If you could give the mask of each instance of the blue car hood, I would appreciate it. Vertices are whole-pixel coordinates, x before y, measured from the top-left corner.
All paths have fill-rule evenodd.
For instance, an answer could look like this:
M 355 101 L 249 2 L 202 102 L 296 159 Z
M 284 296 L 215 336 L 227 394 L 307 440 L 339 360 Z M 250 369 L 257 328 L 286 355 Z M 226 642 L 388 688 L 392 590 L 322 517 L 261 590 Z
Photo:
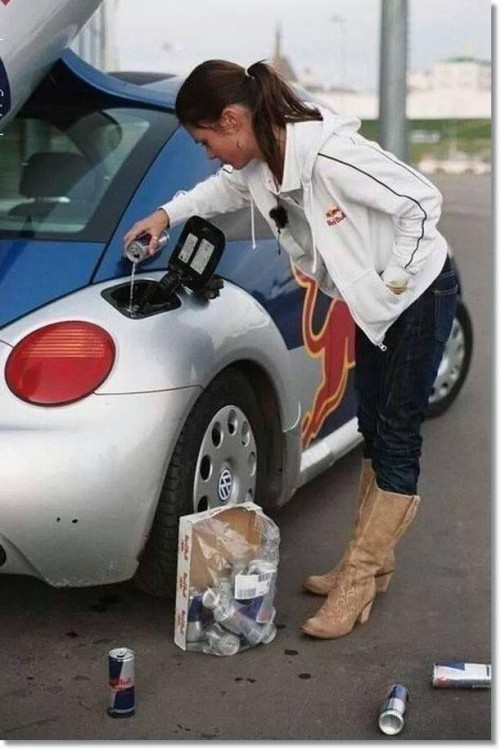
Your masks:
M 51 241 L 16 239 L 11 240 L 1 239 L 0 244 L 0 328 L 42 306 L 87 286 L 90 282 L 104 249 L 104 243 L 91 243 L 72 241 Z

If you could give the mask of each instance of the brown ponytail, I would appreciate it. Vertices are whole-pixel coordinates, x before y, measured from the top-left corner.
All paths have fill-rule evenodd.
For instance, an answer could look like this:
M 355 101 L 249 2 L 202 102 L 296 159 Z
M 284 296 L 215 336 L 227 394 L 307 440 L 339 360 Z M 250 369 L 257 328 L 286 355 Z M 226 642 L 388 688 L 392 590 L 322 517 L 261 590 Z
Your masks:
M 256 62 L 246 70 L 240 65 L 222 60 L 209 60 L 199 65 L 192 71 L 179 90 L 176 100 L 176 114 L 182 124 L 196 127 L 217 122 L 226 106 L 240 104 L 246 106 L 252 112 L 252 123 L 257 142 L 266 161 L 273 172 L 278 174 L 280 161 L 279 145 L 274 132 L 277 127 L 285 127 L 286 123 L 322 119 L 319 111 L 306 105 L 282 77 L 263 61 Z

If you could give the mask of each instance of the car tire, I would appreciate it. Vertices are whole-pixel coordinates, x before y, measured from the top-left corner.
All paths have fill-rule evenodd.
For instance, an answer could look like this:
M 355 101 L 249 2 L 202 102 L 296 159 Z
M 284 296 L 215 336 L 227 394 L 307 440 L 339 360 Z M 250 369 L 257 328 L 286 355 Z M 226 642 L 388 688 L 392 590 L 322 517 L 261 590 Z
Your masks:
M 210 508 L 257 500 L 264 474 L 264 421 L 254 390 L 246 378 L 235 368 L 229 368 L 213 380 L 200 396 L 190 412 L 174 449 L 161 492 L 152 528 L 135 577 L 135 584 L 146 593 L 162 597 L 171 597 L 175 594 L 179 517 Z M 225 503 L 220 497 L 223 477 L 231 477 L 231 493 Z
M 432 393 L 429 402 L 427 417 L 435 417 L 444 413 L 454 401 L 458 395 L 468 374 L 473 350 L 473 333 L 470 315 L 464 303 L 460 300 L 457 309 L 450 336 L 447 342 Z

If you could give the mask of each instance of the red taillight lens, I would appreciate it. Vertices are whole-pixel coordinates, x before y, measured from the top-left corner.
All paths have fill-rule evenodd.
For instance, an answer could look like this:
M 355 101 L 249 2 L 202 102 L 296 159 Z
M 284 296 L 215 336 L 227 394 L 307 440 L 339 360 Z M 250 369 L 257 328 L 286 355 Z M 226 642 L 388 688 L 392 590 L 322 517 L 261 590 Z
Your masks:
M 29 403 L 48 406 L 55 406 L 70 403 L 85 397 L 95 390 L 108 376 L 115 358 L 115 347 L 111 336 L 99 326 L 91 323 L 79 321 L 66 321 L 45 326 L 31 333 L 16 345 L 7 360 L 5 374 L 7 384 L 14 394 Z

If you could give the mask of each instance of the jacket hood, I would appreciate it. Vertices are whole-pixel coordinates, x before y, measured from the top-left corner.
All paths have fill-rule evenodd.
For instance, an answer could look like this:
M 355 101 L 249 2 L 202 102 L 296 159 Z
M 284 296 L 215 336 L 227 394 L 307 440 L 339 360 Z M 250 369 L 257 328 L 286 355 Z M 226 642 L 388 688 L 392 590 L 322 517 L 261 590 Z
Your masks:
M 337 114 L 325 106 L 309 103 L 311 106 L 315 106 L 322 114 L 323 121 L 308 121 L 300 124 L 304 127 L 296 128 L 296 140 L 295 146 L 299 162 L 302 166 L 301 175 L 301 182 L 310 182 L 316 157 L 328 139 L 333 135 L 349 135 L 357 132 L 361 125 L 361 120 L 355 117 Z

